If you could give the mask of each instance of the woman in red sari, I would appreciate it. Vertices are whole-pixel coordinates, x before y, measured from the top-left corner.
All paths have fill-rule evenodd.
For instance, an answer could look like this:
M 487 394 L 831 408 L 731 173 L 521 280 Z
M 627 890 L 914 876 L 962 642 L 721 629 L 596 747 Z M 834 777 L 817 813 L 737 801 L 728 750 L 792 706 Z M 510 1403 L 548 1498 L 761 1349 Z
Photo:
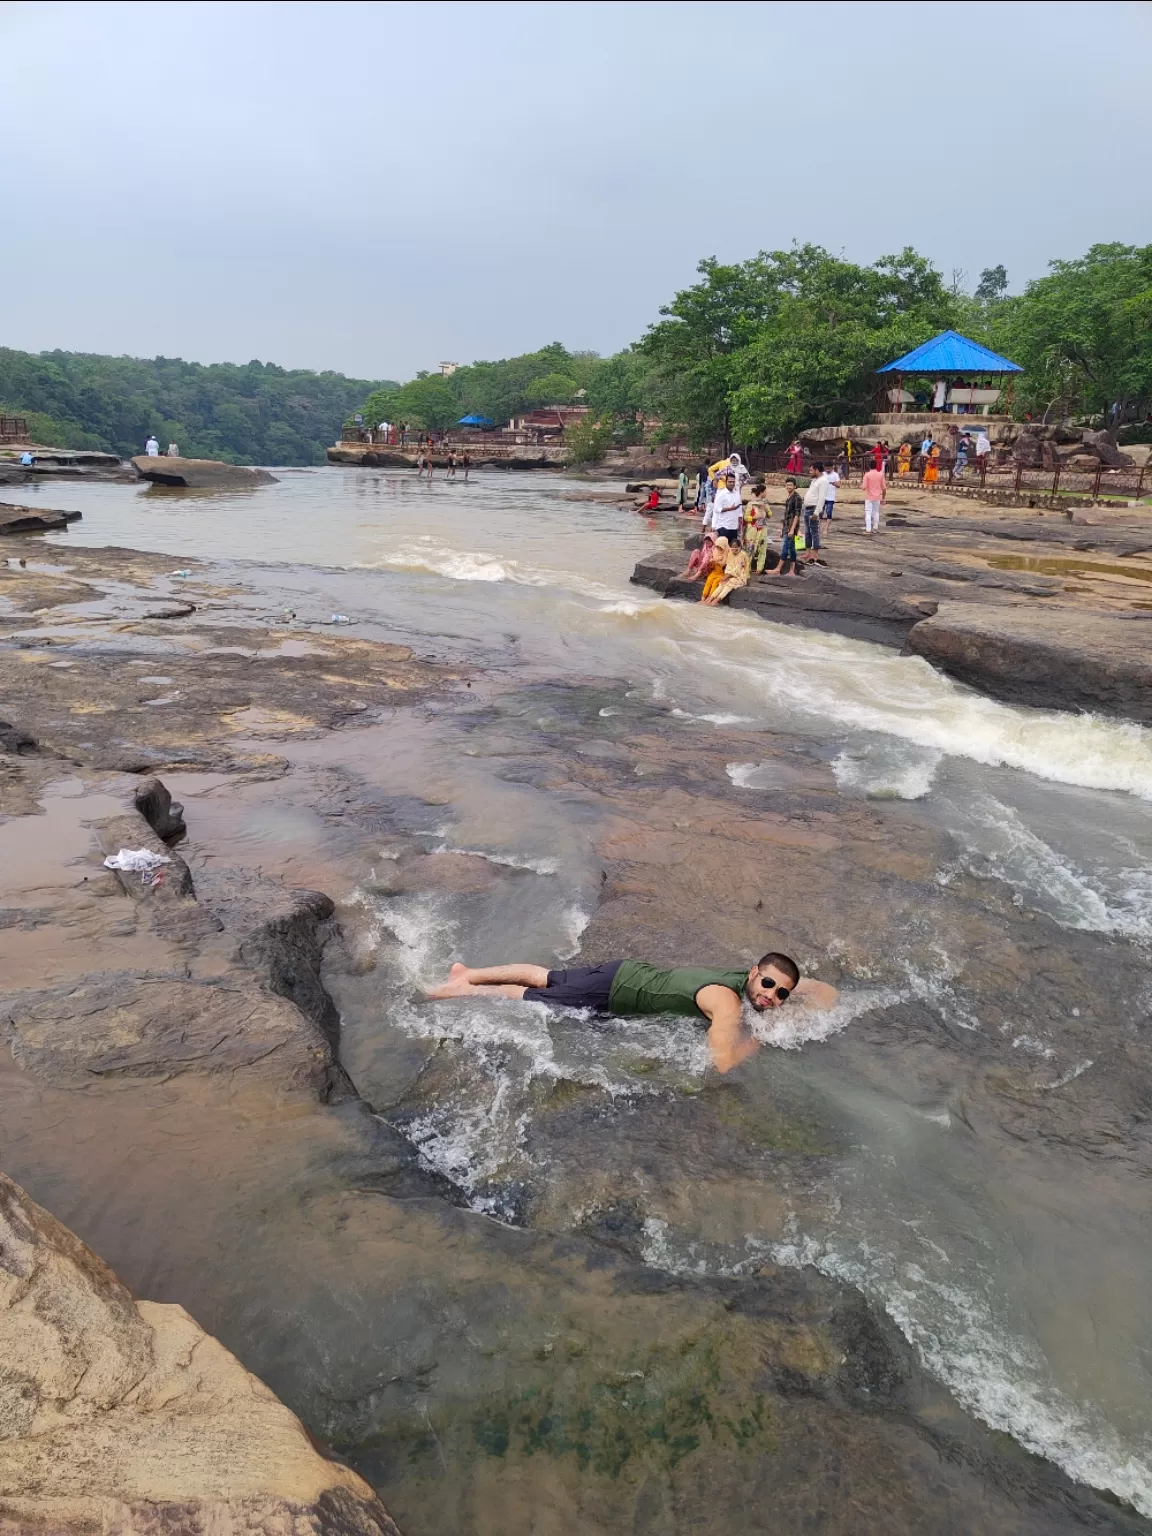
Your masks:
M 794 440 L 790 446 L 786 467 L 786 472 L 790 474 L 803 473 L 803 450 L 798 440 Z
M 886 442 L 881 441 L 876 443 L 872 451 L 874 462 L 874 467 L 878 470 L 885 471 L 888 452 Z

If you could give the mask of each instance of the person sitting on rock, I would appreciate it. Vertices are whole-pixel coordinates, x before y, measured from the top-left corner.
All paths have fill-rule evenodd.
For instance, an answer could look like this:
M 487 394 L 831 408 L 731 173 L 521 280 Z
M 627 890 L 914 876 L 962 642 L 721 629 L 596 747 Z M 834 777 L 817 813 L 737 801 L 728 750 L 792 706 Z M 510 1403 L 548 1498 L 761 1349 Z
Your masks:
M 715 535 L 713 530 L 707 529 L 704 533 L 701 545 L 692 552 L 685 570 L 680 573 L 676 579 L 694 581 L 705 576 L 712 566 Z
M 640 960 L 614 960 L 591 966 L 552 970 L 529 963 L 473 969 L 459 962 L 452 966 L 448 981 L 426 993 L 430 1000 L 492 997 L 533 1002 L 623 1016 L 673 1014 L 708 1021 L 707 1041 L 713 1065 L 723 1074 L 752 1056 L 761 1044 L 743 1019 L 742 1006 L 746 1002 L 757 1014 L 777 1009 L 794 996 L 806 1006 L 829 1007 L 838 997 L 835 987 L 809 979 L 802 982 L 798 964 L 785 954 L 771 950 L 747 970 L 695 966 L 660 969 Z

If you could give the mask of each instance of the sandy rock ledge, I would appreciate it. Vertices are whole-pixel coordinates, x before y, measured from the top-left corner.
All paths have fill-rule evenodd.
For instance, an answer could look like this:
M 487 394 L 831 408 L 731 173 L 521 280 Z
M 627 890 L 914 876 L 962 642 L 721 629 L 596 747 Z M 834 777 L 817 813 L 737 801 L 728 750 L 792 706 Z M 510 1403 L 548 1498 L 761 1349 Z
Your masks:
M 399 1536 L 397 1528 L 362 1478 L 319 1454 L 294 1414 L 180 1307 L 135 1301 L 120 1281 L 83 1243 L 0 1173 L 0 1534 L 7 1536 L 45 1536 L 48 1532 L 200 1536 L 262 1536 Z

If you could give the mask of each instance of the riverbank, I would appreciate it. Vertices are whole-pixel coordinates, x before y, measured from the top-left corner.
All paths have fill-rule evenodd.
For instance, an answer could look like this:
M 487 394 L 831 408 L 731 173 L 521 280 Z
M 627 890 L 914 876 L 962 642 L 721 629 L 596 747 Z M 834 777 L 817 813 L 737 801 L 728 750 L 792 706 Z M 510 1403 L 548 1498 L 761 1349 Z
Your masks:
M 1146 1172 L 1139 1114 L 1152 1074 L 1140 1037 L 1113 1036 L 1107 1021 L 1131 1016 L 1144 984 L 1140 953 L 1112 933 L 1068 929 L 1013 899 L 1009 885 L 956 867 L 951 839 L 911 802 L 870 791 L 910 768 L 863 756 L 836 770 L 810 740 L 686 717 L 614 679 L 530 677 L 521 662 L 466 664 L 290 613 L 286 573 L 239 571 L 126 550 L 64 548 L 27 537 L 4 547 L 26 564 L 0 568 L 1 829 L 0 1164 L 151 1301 L 181 1303 L 377 1488 L 408 1536 L 524 1536 L 544 1519 L 610 1536 L 671 1532 L 687 1520 L 758 1532 L 769 1499 L 781 1529 L 888 1533 L 1146 1531 L 1148 1524 L 982 1426 L 960 1403 L 1130 1500 L 1143 1494 L 1098 1450 L 1079 1463 L 1042 1414 L 1002 1418 L 950 1356 L 925 1372 L 915 1305 L 897 1327 L 878 1303 L 883 1285 L 818 1234 L 840 1219 L 863 1130 L 829 1084 L 885 1096 L 920 1169 L 933 1166 L 948 1104 L 960 1105 L 998 1171 L 1001 1209 L 1035 1223 L 1037 1180 L 1082 1249 L 1093 1218 L 1127 1207 Z M 730 964 L 779 942 L 845 994 L 833 1018 L 782 1019 L 790 1034 L 723 1083 L 706 1074 L 690 1024 L 608 1031 L 534 1010 L 413 1005 L 413 988 L 466 944 L 672 963 L 699 950 L 704 910 L 710 959 Z M 104 851 L 137 840 L 174 860 L 159 889 L 102 869 Z M 1007 979 L 1062 1023 L 1039 1054 L 1020 1049 Z M 156 774 L 184 805 L 182 837 L 154 787 L 143 826 L 135 793 Z M 810 1052 L 828 1074 L 821 1089 L 800 1071 Z M 395 608 L 388 577 L 374 576 L 382 615 Z M 940 1155 L 974 1160 L 976 1134 Z M 1004 1370 L 994 1346 L 977 1377 Z
M 1032 509 L 989 509 L 974 515 L 968 507 L 943 507 L 928 493 L 893 493 L 879 534 L 867 538 L 860 525 L 860 494 L 842 492 L 822 565 L 809 568 L 800 579 L 760 576 L 730 598 L 730 606 L 779 622 L 837 633 L 907 650 L 992 697 L 1037 707 L 1087 710 L 1152 724 L 1152 664 L 1147 636 L 1152 633 L 1152 524 L 1146 511 L 1095 508 L 1069 516 Z M 698 599 L 700 585 L 676 579 L 687 557 L 672 552 L 638 562 L 631 580 L 673 598 Z

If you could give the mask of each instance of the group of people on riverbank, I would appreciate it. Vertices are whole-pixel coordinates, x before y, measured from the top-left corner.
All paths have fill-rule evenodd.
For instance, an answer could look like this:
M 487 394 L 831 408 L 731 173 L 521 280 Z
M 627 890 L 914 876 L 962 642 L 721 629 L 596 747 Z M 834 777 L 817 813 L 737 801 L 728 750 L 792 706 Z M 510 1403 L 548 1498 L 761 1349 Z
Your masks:
M 702 517 L 702 541 L 690 557 L 680 579 L 703 580 L 700 602 L 714 607 L 757 575 L 800 577 L 810 565 L 825 563 L 822 552 L 831 532 L 842 475 L 839 468 L 815 461 L 807 486 L 801 491 L 796 475 L 787 477 L 778 552 L 773 550 L 769 529 L 770 509 L 762 495 L 744 502 L 743 487 L 751 474 L 735 452 L 726 459 L 699 469 L 696 506 Z M 887 496 L 886 460 L 878 453 L 863 476 L 865 535 L 870 536 L 879 531 L 881 510 Z M 685 510 L 686 475 L 681 472 L 677 504 Z
M 926 430 L 918 448 L 907 440 L 893 450 L 885 439 L 877 442 L 870 448 L 862 449 L 849 437 L 845 439 L 838 453 L 833 455 L 837 472 L 843 480 L 849 480 L 862 462 L 866 466 L 903 479 L 915 473 L 922 483 L 933 484 L 939 481 L 941 470 L 947 471 L 950 465 L 952 479 L 963 476 L 972 461 L 979 470 L 988 463 L 992 448 L 986 429 L 980 428 L 976 432 L 960 431 L 954 446 L 944 449 L 936 442 L 930 429 Z M 784 467 L 787 474 L 794 475 L 816 472 L 816 464 L 797 438 L 788 447 Z

